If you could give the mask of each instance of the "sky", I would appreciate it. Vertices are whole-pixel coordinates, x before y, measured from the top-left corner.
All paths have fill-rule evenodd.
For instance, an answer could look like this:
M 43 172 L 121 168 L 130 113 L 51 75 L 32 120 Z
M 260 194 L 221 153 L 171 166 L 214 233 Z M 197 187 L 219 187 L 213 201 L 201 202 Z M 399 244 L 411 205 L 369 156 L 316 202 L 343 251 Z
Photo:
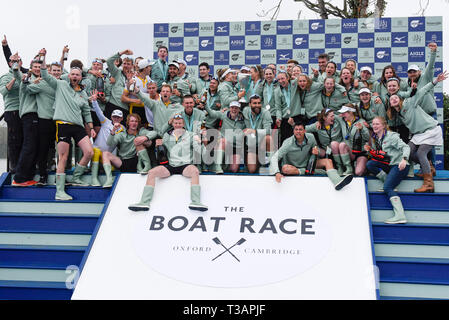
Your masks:
M 47 0 L 35 1 L 24 0 L 15 2 L 9 15 L 5 6 L 2 10 L 2 16 L 0 20 L 0 38 L 6 35 L 12 51 L 18 51 L 25 62 L 30 61 L 35 54 L 44 46 L 48 52 L 48 61 L 58 61 L 61 55 L 62 49 L 67 44 L 70 48 L 70 60 L 76 58 L 87 62 L 88 54 L 88 25 L 144 24 L 172 22 L 197 22 L 270 20 L 270 16 L 263 17 L 259 15 L 273 7 L 278 1 L 274 0 L 229 0 L 225 1 L 209 0 L 197 0 L 191 1 L 179 0 L 147 1 L 137 0 L 129 2 L 122 2 L 107 0 L 67 0 L 53 1 Z M 389 0 L 385 17 L 397 17 L 416 16 L 419 11 L 420 0 L 410 0 L 406 1 Z M 317 14 L 308 10 L 301 4 L 292 0 L 284 0 L 278 19 L 283 20 L 295 20 L 301 10 L 301 19 L 313 19 L 320 18 Z M 443 43 L 449 44 L 449 0 L 430 0 L 431 4 L 426 11 L 426 16 L 439 16 L 443 15 L 444 37 Z M 8 72 L 8 67 L 4 59 L 0 56 L 0 75 Z M 145 41 L 145 32 L 136 27 L 135 34 L 129 36 L 138 37 Z M 444 57 L 444 65 L 446 69 L 449 64 L 449 52 Z M 444 91 L 449 93 L 449 79 L 444 86 Z M 0 95 L 0 111 L 2 111 L 3 102 Z M 336 5 L 342 1 L 335 0 Z

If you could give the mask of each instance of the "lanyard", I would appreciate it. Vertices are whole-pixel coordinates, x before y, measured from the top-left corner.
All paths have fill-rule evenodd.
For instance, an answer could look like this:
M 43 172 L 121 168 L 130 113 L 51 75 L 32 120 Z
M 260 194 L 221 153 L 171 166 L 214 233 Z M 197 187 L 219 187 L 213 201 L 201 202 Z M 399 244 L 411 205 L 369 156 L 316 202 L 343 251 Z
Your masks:
M 255 122 L 253 122 L 253 117 L 251 112 L 249 118 L 251 126 L 253 130 L 256 130 L 256 126 L 259 119 L 261 115 L 262 114 L 257 115 L 257 116 L 255 120 Z
M 268 85 L 267 88 L 267 95 L 268 97 L 267 104 L 269 104 L 271 100 L 273 93 L 273 82 L 270 84 L 266 84 Z
M 291 88 L 290 84 L 289 84 L 287 89 L 283 88 L 281 88 L 281 90 L 286 100 L 287 105 L 288 109 L 290 109 L 291 97 Z
M 187 131 L 193 132 L 193 127 L 194 121 L 193 112 L 192 114 L 189 118 L 189 120 L 186 119 L 187 115 L 182 116 L 184 117 L 185 124 Z
M 382 147 L 384 139 L 385 139 L 387 132 L 388 131 L 384 131 L 384 132 L 381 139 L 379 139 L 377 135 L 375 135 L 375 139 L 376 149 L 379 151 L 383 151 Z
M 212 107 L 215 102 L 218 95 L 219 94 L 216 94 L 212 96 L 209 90 L 208 95 L 209 99 L 208 99 L 206 103 L 207 103 L 208 108 L 212 109 Z
M 255 83 L 252 81 L 251 80 L 250 87 L 250 94 L 251 96 L 255 94 L 256 89 L 258 86 L 261 80 L 260 79 Z

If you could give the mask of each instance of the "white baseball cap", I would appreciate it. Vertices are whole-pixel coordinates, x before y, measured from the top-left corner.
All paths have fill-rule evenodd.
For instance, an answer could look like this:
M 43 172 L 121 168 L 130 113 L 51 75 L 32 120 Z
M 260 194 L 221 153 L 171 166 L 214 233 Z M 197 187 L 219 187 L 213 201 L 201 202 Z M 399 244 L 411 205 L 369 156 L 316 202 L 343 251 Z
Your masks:
M 420 70 L 419 66 L 415 65 L 411 65 L 408 69 L 408 71 L 406 72 L 413 71 L 420 71 Z
M 240 108 L 241 106 L 241 104 L 237 101 L 233 101 L 230 103 L 230 107 L 236 107 Z
M 250 72 L 252 70 L 247 66 L 242 66 L 240 69 L 240 71 L 246 71 Z
M 362 88 L 361 90 L 360 88 L 359 95 L 363 93 L 367 93 L 371 94 L 372 93 L 370 89 L 368 88 Z
M 341 114 L 342 114 L 346 112 L 356 112 L 356 109 L 346 106 L 344 106 L 337 112 Z
M 123 112 L 120 110 L 114 110 L 111 115 L 112 118 L 112 116 L 123 117 Z
M 138 66 L 139 70 L 145 69 L 147 67 L 151 65 L 152 65 L 148 59 L 144 59 L 140 61 L 139 60 Z
M 360 71 L 360 72 L 367 71 L 371 74 L 373 74 L 371 67 L 367 66 L 365 66 L 361 68 Z
M 187 62 L 184 60 L 180 58 L 178 60 L 177 58 L 177 63 L 180 64 L 185 64 L 183 65 L 188 66 Z
M 179 64 L 176 62 L 172 62 L 167 65 L 170 66 L 172 65 L 179 69 Z

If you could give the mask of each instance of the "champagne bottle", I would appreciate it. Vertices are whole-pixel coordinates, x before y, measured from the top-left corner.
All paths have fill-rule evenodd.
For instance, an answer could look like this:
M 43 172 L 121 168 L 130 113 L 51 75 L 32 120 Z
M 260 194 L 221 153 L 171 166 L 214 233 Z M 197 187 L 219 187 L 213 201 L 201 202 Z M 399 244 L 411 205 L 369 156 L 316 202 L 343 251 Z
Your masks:
M 313 175 L 315 172 L 316 164 L 317 160 L 317 156 L 313 154 L 311 154 L 309 158 L 305 172 L 306 175 Z
M 358 154 L 362 153 L 363 147 L 363 141 L 361 131 L 361 129 L 357 129 L 353 139 L 353 145 L 352 152 L 356 154 Z
M 104 88 L 104 81 L 103 77 L 97 77 L 96 82 L 96 88 L 98 92 L 98 93 L 103 94 L 104 94 L 105 89 Z
M 204 104 L 207 102 L 207 90 L 203 95 L 200 101 L 203 105 Z
M 167 154 L 167 150 L 165 146 L 164 145 L 160 145 L 155 148 L 157 162 L 161 165 L 164 165 L 169 163 Z

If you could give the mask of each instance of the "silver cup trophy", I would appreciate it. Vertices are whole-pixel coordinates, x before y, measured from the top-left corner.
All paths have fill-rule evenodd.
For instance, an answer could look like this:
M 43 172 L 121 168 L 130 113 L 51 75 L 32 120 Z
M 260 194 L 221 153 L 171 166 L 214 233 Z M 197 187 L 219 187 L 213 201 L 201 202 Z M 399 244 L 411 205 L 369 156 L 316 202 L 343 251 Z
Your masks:
M 249 84 L 251 79 L 251 75 L 249 74 L 239 73 L 237 79 L 241 89 L 240 90 L 240 91 L 247 90 Z M 239 101 L 241 103 L 248 103 L 244 95 Z

